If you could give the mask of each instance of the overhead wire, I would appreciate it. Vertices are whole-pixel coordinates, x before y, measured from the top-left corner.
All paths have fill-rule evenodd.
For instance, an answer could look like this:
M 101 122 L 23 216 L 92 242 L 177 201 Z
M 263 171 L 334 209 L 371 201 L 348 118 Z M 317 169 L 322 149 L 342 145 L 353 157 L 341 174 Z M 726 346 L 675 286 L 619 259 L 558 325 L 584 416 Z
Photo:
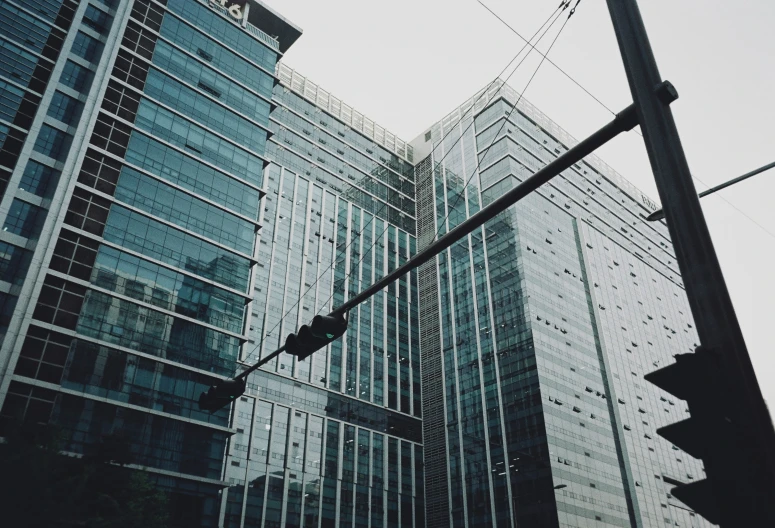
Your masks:
M 451 127 L 449 131 L 444 135 L 440 141 L 443 141 L 449 134 L 453 130 L 462 122 L 465 117 L 465 115 L 469 111 L 474 108 L 473 104 L 456 123 L 455 126 Z M 450 148 L 444 155 L 440 161 L 435 164 L 437 165 L 441 165 L 446 157 L 455 145 L 462 139 L 463 135 L 458 138 L 456 140 Z M 361 263 L 368 253 L 373 246 L 377 239 L 381 237 L 381 234 L 380 237 L 375 238 L 375 242 L 373 242 L 371 247 L 367 251 L 363 252 L 363 255 L 356 265 L 356 269 L 360 263 Z M 537 42 L 541 40 L 543 37 L 553 25 L 559 17 L 557 17 L 544 32 L 539 38 Z M 491 86 L 500 79 L 500 74 L 488 87 L 483 90 L 482 95 L 486 93 L 490 86 Z M 524 61 L 524 57 L 523 59 L 515 68 L 509 76 L 504 83 L 508 80 Z M 332 294 L 324 304 L 327 304 L 333 297 L 336 293 L 336 288 Z M 561 3 L 559 9 L 564 5 L 568 6 L 572 2 L 569 1 Z M 343 284 L 346 279 L 352 274 L 350 273 L 345 276 L 342 280 Z M 473 124 L 473 120 L 464 131 L 463 133 L 469 129 Z M 481 94 L 477 99 L 477 102 L 481 98 Z M 387 225 L 386 227 L 382 234 L 387 230 Z M 577 3 L 581 1 L 577 0 Z M 520 54 L 521 53 L 522 50 L 520 50 Z M 488 102 L 492 99 L 490 98 Z M 552 16 L 554 16 L 554 12 L 553 14 Z
M 300 303 L 314 287 L 336 264 L 341 263 L 340 258 L 346 258 L 348 248 L 354 243 L 371 223 L 387 206 L 387 202 L 384 202 L 381 208 L 373 213 L 367 211 L 371 216 L 368 222 L 361 228 L 358 237 L 352 238 L 332 261 L 330 265 L 324 270 L 279 320 L 270 331 L 264 334 L 262 338 L 244 358 L 243 362 L 247 362 L 251 358 L 255 356 L 257 351 L 261 356 L 261 349 L 267 337 L 271 335 L 296 308 Z M 529 45 L 535 49 L 529 41 L 536 37 L 551 19 L 551 23 L 535 43 L 539 43 L 546 33 L 554 24 L 559 17 L 555 17 L 556 13 L 566 10 L 572 0 L 562 0 L 558 7 L 554 10 L 534 34 L 484 90 L 480 94 L 466 113 L 475 107 L 474 106 L 500 78 Z M 358 266 L 388 229 L 388 223 L 382 233 L 375 237 L 371 245 L 358 262 Z M 319 311 L 325 308 L 337 292 L 336 285 L 331 295 L 322 305 Z M 507 79 L 518 69 L 530 53 L 528 53 L 517 65 Z M 441 142 L 456 128 L 452 126 L 449 131 L 442 137 Z M 342 288 L 347 280 L 351 275 L 352 271 L 342 279 Z M 459 119 L 458 124 L 465 118 L 465 114 Z M 437 163 L 442 163 L 446 156 L 446 155 Z
M 775 240 L 775 234 L 767 229 L 761 224 L 720 194 L 716 196 L 724 201 L 730 206 L 736 210 L 742 215 L 757 226 L 763 231 Z M 694 175 L 692 179 L 694 179 L 703 184 L 706 188 L 710 188 L 711 186 L 707 184 Z
M 581 0 L 577 0 L 575 5 L 565 20 L 557 34 L 552 41 L 546 53 L 542 55 L 541 60 L 528 81 L 525 87 L 521 92 L 500 126 L 482 155 L 478 156 L 477 164 L 463 187 L 457 195 L 452 207 L 447 207 L 447 211 L 444 219 L 440 222 L 437 230 L 434 236 L 434 240 L 437 239 L 443 227 L 445 226 L 450 214 L 455 208 L 479 169 L 484 160 L 492 147 L 498 139 L 498 137 L 516 108 L 546 59 L 546 55 L 548 55 L 566 26 L 570 19 L 573 15 Z M 570 6 L 570 1 L 564 4 L 563 12 Z M 468 130 L 461 132 L 461 137 Z
M 535 48 L 532 44 L 528 44 L 537 52 L 543 55 L 546 60 L 572 82 L 588 95 L 601 106 L 610 113 L 615 116 L 615 112 L 562 68 Z M 730 206 L 775 240 L 775 234 L 765 227 L 723 196 L 717 196 Z M 522 40 L 528 42 L 518 31 L 488 6 L 481 0 L 475 0 L 505 26 Z M 696 176 L 692 175 L 693 179 L 702 184 L 707 188 L 711 187 Z M 632 130 L 641 137 L 644 137 L 637 127 Z
M 451 127 L 447 133 L 442 137 L 441 141 L 443 141 L 463 120 L 468 112 L 473 109 L 476 102 L 474 103 L 455 124 L 455 126 Z M 386 226 L 381 235 L 375 238 L 375 240 L 371 245 L 368 250 L 363 252 L 363 255 L 355 266 L 356 270 L 360 264 L 366 256 L 379 238 L 388 230 L 388 226 Z M 458 138 L 457 138 L 450 148 L 438 162 L 436 162 L 436 165 L 441 165 L 446 157 L 451 152 L 453 147 L 459 143 L 463 136 L 462 135 Z M 499 76 L 482 91 L 480 95 L 476 100 L 477 101 L 481 99 L 482 95 L 486 94 L 489 87 L 499 80 L 500 80 L 500 76 L 503 72 Z M 539 38 L 537 42 L 539 42 L 554 24 L 559 17 L 556 17 L 549 26 Z M 520 66 L 524 61 L 527 56 L 524 57 L 506 79 L 507 81 Z M 328 299 L 323 305 L 327 305 L 337 292 L 335 287 L 334 291 Z M 563 1 L 557 9 L 562 8 L 564 4 L 566 6 L 570 5 L 570 0 L 566 0 L 568 1 Z M 352 272 L 349 272 L 342 280 L 342 286 L 347 278 L 351 276 Z M 473 124 L 473 120 L 468 126 L 464 132 L 468 130 Z M 520 53 L 524 50 L 524 46 L 516 56 L 518 57 Z M 544 25 L 546 25 L 546 21 L 538 31 L 540 32 Z M 532 36 L 534 37 L 539 33 L 537 32 Z M 582 0 L 577 0 L 578 3 Z M 514 62 L 513 58 L 511 62 Z M 320 310 L 325 309 L 324 307 Z M 551 15 L 554 16 L 554 13 Z M 563 11 L 565 10 L 563 7 Z
M 481 5 L 521 39 L 527 43 L 548 62 L 591 97 L 615 117 L 616 113 L 577 81 L 563 69 L 530 43 L 515 29 L 489 7 L 480 0 L 475 0 Z

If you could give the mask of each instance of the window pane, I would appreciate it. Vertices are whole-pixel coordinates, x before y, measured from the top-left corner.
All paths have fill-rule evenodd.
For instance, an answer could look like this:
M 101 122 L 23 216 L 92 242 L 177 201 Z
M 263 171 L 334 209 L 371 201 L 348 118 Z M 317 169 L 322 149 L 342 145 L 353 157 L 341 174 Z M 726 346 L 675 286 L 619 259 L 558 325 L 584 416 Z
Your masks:
M 92 72 L 81 66 L 76 64 L 69 60 L 65 65 L 59 81 L 65 85 L 78 91 L 84 92 L 89 89 L 93 76 Z
M 59 176 L 59 172 L 49 167 L 35 161 L 30 160 L 27 165 L 20 181 L 19 188 L 28 192 L 41 196 L 46 196 L 47 191 L 55 186 Z
M 72 53 L 90 62 L 95 62 L 94 59 L 98 57 L 101 51 L 102 47 L 101 43 L 95 39 L 79 31 L 75 38 L 71 49 Z
M 23 282 L 29 265 L 32 252 L 0 241 L 0 280 L 19 285 Z
M 33 238 L 39 234 L 42 223 L 45 218 L 45 210 L 17 199 L 14 199 L 6 219 L 3 230 L 8 231 L 27 238 Z
M 61 161 L 66 157 L 72 138 L 71 136 L 48 125 L 43 125 L 34 146 L 34 150 L 57 160 Z
M 77 100 L 58 91 L 55 91 L 51 104 L 48 111 L 48 115 L 71 126 L 80 116 L 83 105 Z

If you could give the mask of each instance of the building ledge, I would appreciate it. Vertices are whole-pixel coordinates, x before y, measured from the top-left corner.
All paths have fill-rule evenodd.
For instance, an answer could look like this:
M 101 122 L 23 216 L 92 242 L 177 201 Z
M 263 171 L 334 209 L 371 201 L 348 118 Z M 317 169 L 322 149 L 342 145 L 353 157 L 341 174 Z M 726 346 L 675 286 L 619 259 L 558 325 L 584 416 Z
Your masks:
M 256 0 L 247 0 L 250 5 L 247 22 L 252 25 L 278 40 L 280 53 L 285 53 L 290 47 L 302 35 L 302 29 L 260 1 Z

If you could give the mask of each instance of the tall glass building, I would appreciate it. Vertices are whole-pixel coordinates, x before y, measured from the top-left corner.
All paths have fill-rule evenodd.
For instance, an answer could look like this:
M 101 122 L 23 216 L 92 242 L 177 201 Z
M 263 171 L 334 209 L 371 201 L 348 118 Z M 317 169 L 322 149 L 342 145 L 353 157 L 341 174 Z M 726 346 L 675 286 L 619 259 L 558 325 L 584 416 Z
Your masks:
M 407 276 L 349 314 L 347 337 L 302 363 L 285 355 L 249 378 L 247 393 L 234 406 L 211 415 L 197 410 L 198 393 L 282 345 L 284 336 L 407 260 L 416 251 L 414 185 L 410 146 L 277 61 L 301 33 L 297 27 L 259 2 L 178 0 L 82 1 L 45 0 L 33 6 L 25 1 L 0 1 L 0 97 L 0 176 L 3 182 L 0 285 L 2 349 L 0 356 L 0 426 L 14 419 L 56 425 L 65 433 L 65 451 L 87 455 L 113 434 L 129 439 L 134 467 L 141 468 L 170 496 L 171 518 L 182 526 L 422 526 L 424 517 L 422 465 L 417 277 Z
M 225 478 L 229 484 L 225 501 L 225 526 L 424 527 L 422 426 L 420 392 L 419 317 L 417 276 L 406 276 L 350 312 L 346 336 L 300 363 L 285 353 L 248 378 L 248 392 L 235 403 L 233 425 L 237 432 L 229 444 Z M 253 282 L 248 344 L 244 349 L 244 363 L 251 364 L 282 346 L 286 337 L 318 314 L 324 314 L 406 261 L 416 251 L 414 185 L 411 147 L 287 66 L 279 64 L 266 155 L 271 162 L 264 175 L 265 197 L 261 200 L 258 264 Z
M 672 484 L 701 477 L 701 464 L 655 435 L 656 427 L 676 421 L 687 408 L 642 380 L 643 375 L 693 347 L 696 337 L 665 226 L 643 222 L 652 202 L 596 158 L 589 158 L 414 273 L 402 278 L 351 312 L 346 336 L 302 362 L 283 354 L 249 377 L 247 391 L 231 408 L 210 414 L 198 411 L 199 392 L 273 352 L 289 333 L 357 293 L 574 144 L 574 140 L 524 100 L 507 120 L 517 94 L 501 84 L 481 92 L 408 144 L 278 61 L 302 31 L 258 0 L 0 0 L 0 377 L 0 429 L 17 419 L 55 425 L 63 432 L 66 452 L 85 456 L 116 434 L 129 441 L 133 464 L 167 492 L 174 525 L 239 527 L 610 526 L 705 525 L 668 495 Z
M 129 1 L 17 0 L 0 2 L 0 159 L 3 194 L 0 209 L 2 228 L 0 392 L 2 426 L 16 418 L 59 426 L 66 452 L 89 455 L 105 438 L 119 434 L 130 441 L 133 467 L 140 467 L 170 495 L 170 514 L 179 526 L 217 526 L 225 498 L 224 451 L 236 433 L 227 409 L 211 415 L 197 410 L 197 394 L 220 378 L 232 375 L 248 340 L 252 290 L 258 262 L 256 234 L 260 229 L 259 202 L 263 194 L 269 120 L 276 62 L 301 31 L 259 3 L 201 2 L 195 0 Z
M 645 221 L 655 204 L 597 158 L 591 155 L 419 269 L 427 524 L 431 527 L 527 526 L 558 527 L 614 526 L 619 527 L 708 526 L 669 494 L 673 484 L 702 477 L 702 464 L 657 435 L 655 429 L 684 417 L 688 407 L 642 379 L 643 375 L 672 361 L 672 355 L 693 350 L 697 337 L 665 225 Z M 412 142 L 416 159 L 418 243 L 420 249 L 519 183 L 577 142 L 522 98 L 509 87 L 500 83 L 484 89 Z

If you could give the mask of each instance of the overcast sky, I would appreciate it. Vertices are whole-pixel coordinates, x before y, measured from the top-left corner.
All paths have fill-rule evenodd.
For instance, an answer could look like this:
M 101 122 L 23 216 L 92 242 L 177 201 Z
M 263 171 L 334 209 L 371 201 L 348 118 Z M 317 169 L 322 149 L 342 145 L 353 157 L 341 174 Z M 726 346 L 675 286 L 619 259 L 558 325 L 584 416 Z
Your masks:
M 264 0 L 305 31 L 284 58 L 284 62 L 403 139 L 409 142 L 497 76 L 524 43 L 475 0 Z M 775 3 L 771 0 L 641 0 L 641 8 L 662 75 L 676 86 L 681 97 L 672 106 L 698 192 L 775 160 Z M 775 271 L 775 213 L 771 198 L 775 192 L 775 169 L 702 200 L 703 207 L 761 386 L 772 412 L 775 408 Z M 612 110 L 619 112 L 632 101 L 604 0 L 583 0 L 548 56 Z M 610 119 L 612 115 L 546 61 L 525 93 L 525 97 L 576 138 L 583 139 Z M 641 137 L 631 131 L 597 151 L 602 159 L 658 202 L 658 197 Z M 559 4 L 558 0 L 482 0 L 526 38 L 533 34 Z M 508 82 L 521 92 L 540 60 L 534 52 Z M 560 24 L 537 47 L 545 51 Z M 751 221 L 724 200 L 743 211 Z

